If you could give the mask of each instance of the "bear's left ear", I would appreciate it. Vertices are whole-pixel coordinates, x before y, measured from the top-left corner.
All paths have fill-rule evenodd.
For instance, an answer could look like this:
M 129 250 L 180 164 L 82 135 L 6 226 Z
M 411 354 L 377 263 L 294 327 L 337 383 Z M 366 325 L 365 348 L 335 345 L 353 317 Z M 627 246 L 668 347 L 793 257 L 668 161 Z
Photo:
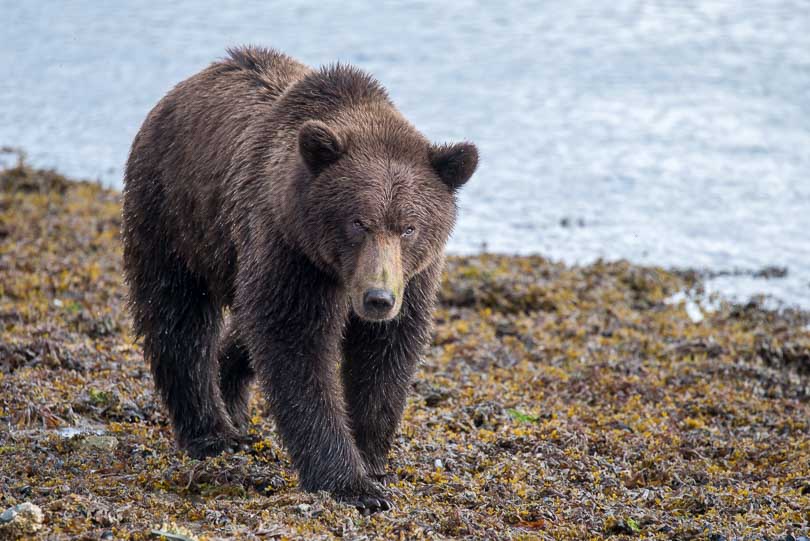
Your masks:
M 429 152 L 430 163 L 441 179 L 451 189 L 456 190 L 466 183 L 475 171 L 478 163 L 478 151 L 474 144 L 466 142 L 449 145 L 431 145 Z
M 341 138 L 331 128 L 321 121 L 313 120 L 304 123 L 299 132 L 298 137 L 299 151 L 305 163 L 312 173 L 317 174 L 326 167 L 339 159 L 345 153 L 345 145 Z

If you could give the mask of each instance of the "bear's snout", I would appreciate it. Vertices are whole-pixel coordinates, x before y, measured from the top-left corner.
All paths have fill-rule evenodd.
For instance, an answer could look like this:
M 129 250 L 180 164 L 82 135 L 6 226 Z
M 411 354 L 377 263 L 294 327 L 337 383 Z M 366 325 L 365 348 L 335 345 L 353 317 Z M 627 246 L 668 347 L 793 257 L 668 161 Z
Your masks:
M 357 315 L 363 319 L 374 321 L 390 320 L 397 316 L 401 306 L 404 289 L 404 283 L 399 236 L 381 234 L 368 236 L 360 251 L 353 276 L 350 294 L 353 308 Z

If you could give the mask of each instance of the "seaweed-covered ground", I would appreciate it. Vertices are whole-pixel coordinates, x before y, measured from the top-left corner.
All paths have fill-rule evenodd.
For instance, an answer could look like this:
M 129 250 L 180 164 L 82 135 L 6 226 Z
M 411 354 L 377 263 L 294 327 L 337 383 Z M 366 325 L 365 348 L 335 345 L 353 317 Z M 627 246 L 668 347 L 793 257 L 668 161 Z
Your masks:
M 321 494 L 302 494 L 260 398 L 253 403 L 253 429 L 260 439 L 251 451 L 197 462 L 176 450 L 125 309 L 120 263 L 120 193 L 20 165 L 0 174 L 0 511 L 25 501 L 38 505 L 45 515 L 42 530 L 33 537 L 53 539 L 154 539 L 158 530 L 176 539 L 383 538 L 602 539 L 606 538 L 711 539 L 789 539 L 810 533 L 810 335 L 806 314 L 720 303 L 701 317 L 673 294 L 701 288 L 697 275 L 617 262 L 570 268 L 539 257 L 450 257 L 432 345 L 416 378 L 390 466 L 396 510 L 368 517 Z

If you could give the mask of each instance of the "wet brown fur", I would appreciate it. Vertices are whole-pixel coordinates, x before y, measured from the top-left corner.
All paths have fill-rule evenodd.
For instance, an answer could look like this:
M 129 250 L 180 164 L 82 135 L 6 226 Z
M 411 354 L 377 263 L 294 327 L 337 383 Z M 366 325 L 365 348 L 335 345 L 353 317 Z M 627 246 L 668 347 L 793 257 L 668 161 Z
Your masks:
M 400 115 L 377 80 L 351 66 L 339 65 L 314 70 L 270 49 L 242 48 L 175 87 L 150 113 L 134 141 L 126 171 L 124 201 L 124 256 L 132 313 L 158 388 L 169 412 L 179 445 L 196 457 L 216 454 L 238 443 L 246 425 L 249 382 L 259 375 L 282 437 L 306 490 L 324 489 L 371 512 L 391 506 L 381 487 L 372 480 L 385 472 L 386 458 L 404 406 L 407 385 L 430 334 L 430 317 L 443 260 L 443 249 L 456 217 L 455 191 L 472 175 L 478 160 L 473 144 L 433 146 Z M 381 321 L 371 321 L 362 308 L 362 291 L 376 286 L 390 288 L 397 296 L 395 308 Z M 230 323 L 222 321 L 225 307 L 231 308 Z

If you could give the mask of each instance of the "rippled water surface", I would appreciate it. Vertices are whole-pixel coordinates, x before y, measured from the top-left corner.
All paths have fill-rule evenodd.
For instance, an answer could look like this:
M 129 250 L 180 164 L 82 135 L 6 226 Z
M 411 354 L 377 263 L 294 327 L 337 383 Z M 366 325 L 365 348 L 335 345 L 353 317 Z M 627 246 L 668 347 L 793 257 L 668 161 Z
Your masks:
M 437 140 L 467 138 L 478 143 L 482 156 L 480 171 L 463 193 L 460 221 L 449 248 L 454 251 L 538 252 L 571 262 L 587 262 L 599 257 L 683 267 L 756 269 L 770 264 L 789 268 L 787 277 L 776 281 L 730 276 L 713 281 L 714 289 L 742 297 L 759 292 L 770 292 L 786 303 L 810 306 L 810 7 L 805 1 L 552 1 L 531 3 L 467 2 L 438 3 L 250 2 L 19 2 L 0 1 L 0 41 L 0 143 L 24 147 L 34 163 L 119 186 L 128 147 L 146 113 L 171 86 L 223 55 L 226 46 L 250 42 L 273 46 L 315 66 L 341 59 L 373 72 L 386 85 L 401 110 L 428 136 Z

